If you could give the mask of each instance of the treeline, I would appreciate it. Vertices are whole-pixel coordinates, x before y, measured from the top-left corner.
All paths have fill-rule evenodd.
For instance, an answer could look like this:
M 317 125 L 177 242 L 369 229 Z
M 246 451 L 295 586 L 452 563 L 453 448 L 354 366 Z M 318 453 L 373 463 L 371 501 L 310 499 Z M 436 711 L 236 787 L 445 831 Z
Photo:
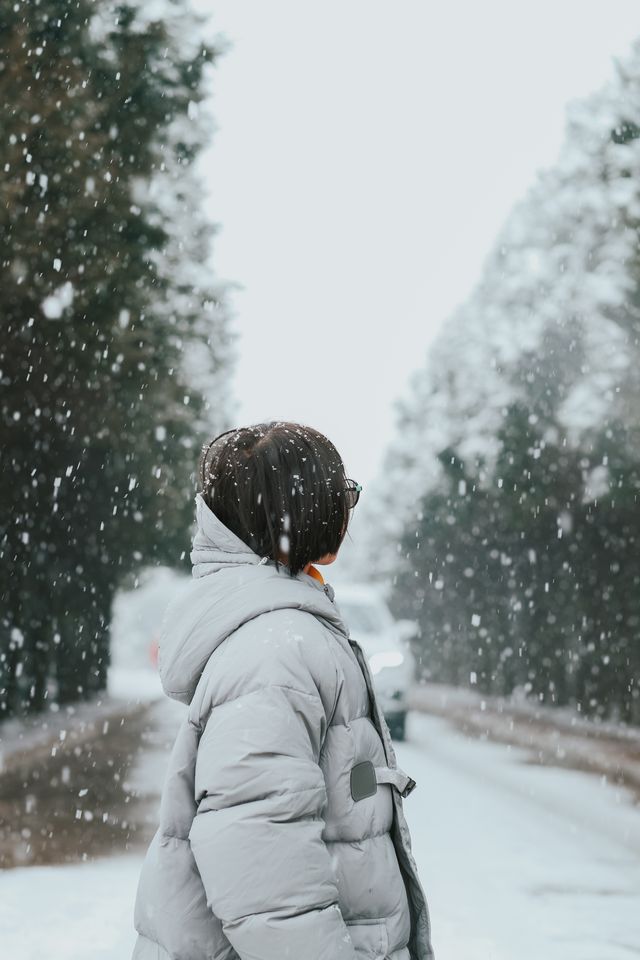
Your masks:
M 391 601 L 397 614 L 419 620 L 420 638 L 415 642 L 423 677 L 505 695 L 520 687 L 535 701 L 575 707 L 588 715 L 640 723 L 640 49 L 637 42 L 606 87 L 568 110 L 566 140 L 556 167 L 544 172 L 508 220 L 485 266 L 481 283 L 444 328 L 424 368 L 413 376 L 409 393 L 398 405 L 398 439 L 389 451 L 374 510 L 377 517 L 387 517 L 378 575 L 393 583 Z
M 599 446 L 586 453 L 550 440 L 542 418 L 531 418 L 531 408 L 514 401 L 499 434 L 501 449 L 490 487 L 474 466 L 470 469 L 452 450 L 441 451 L 443 483 L 423 498 L 414 531 L 402 543 L 419 581 L 405 569 L 396 584 L 396 602 L 420 621 L 422 634 L 418 652 L 426 677 L 455 684 L 470 685 L 490 694 L 510 694 L 517 686 L 541 702 L 560 705 L 573 704 L 586 714 L 640 722 L 637 685 L 640 677 L 640 593 L 638 491 L 640 464 L 628 461 L 620 436 L 602 437 Z M 592 500 L 584 472 L 595 464 L 607 465 L 607 489 Z
M 195 466 L 203 433 L 225 418 L 224 407 L 209 413 L 209 395 L 221 394 L 232 357 L 232 340 L 223 297 L 207 267 L 212 229 L 200 212 L 201 189 L 192 167 L 212 124 L 202 109 L 208 71 L 218 52 L 202 42 L 202 25 L 182 0 L 147 9 L 143 2 L 0 0 L 0 128 L 4 171 L 0 187 L 0 256 L 2 291 L 1 405 L 0 540 L 0 718 L 91 697 L 106 686 L 111 602 L 116 590 L 144 564 L 173 563 L 189 547 L 184 537 L 192 522 Z M 207 373 L 195 385 L 189 366 Z

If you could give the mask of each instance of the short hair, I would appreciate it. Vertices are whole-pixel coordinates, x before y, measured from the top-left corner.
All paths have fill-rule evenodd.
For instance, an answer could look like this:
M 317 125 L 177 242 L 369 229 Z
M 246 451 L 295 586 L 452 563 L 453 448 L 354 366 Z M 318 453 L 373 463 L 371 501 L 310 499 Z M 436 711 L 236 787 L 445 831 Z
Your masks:
M 287 421 L 270 421 L 227 431 L 204 445 L 200 459 L 199 474 L 203 499 L 219 520 L 260 557 L 267 556 L 280 566 L 279 553 L 287 558 L 286 566 L 292 577 L 326 554 L 337 552 L 346 534 L 349 518 L 346 477 L 343 462 L 336 448 L 326 436 L 311 427 Z

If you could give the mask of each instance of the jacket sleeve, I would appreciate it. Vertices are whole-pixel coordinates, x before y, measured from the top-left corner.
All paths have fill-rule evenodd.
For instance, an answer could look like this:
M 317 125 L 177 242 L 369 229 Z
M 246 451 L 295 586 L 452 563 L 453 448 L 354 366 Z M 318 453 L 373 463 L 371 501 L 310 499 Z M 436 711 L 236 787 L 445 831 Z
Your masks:
M 189 835 L 191 848 L 205 889 L 208 905 L 221 921 L 228 940 L 242 960 L 355 960 L 356 955 L 338 904 L 338 895 L 329 849 L 322 838 L 323 812 L 327 799 L 324 776 L 318 762 L 327 722 L 321 698 L 315 693 L 273 683 L 213 706 L 200 741 L 196 764 L 195 789 L 198 806 Z

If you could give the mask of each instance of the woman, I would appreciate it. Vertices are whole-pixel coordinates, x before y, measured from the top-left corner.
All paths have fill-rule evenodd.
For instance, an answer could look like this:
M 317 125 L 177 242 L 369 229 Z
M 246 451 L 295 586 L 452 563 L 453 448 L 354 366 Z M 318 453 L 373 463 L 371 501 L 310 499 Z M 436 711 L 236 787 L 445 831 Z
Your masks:
M 318 431 L 293 423 L 275 421 L 224 432 L 204 449 L 200 464 L 201 492 L 196 495 L 197 528 L 191 553 L 193 581 L 187 594 L 168 606 L 159 645 L 159 668 L 165 694 L 189 705 L 171 755 L 161 801 L 160 824 L 143 864 L 135 906 L 136 945 L 133 960 L 357 960 L 432 960 L 429 913 L 411 849 L 401 801 L 416 784 L 398 767 L 388 730 L 377 704 L 366 659 L 349 634 L 329 585 L 315 565 L 328 565 L 335 560 L 361 489 L 345 476 L 344 466 L 334 445 Z

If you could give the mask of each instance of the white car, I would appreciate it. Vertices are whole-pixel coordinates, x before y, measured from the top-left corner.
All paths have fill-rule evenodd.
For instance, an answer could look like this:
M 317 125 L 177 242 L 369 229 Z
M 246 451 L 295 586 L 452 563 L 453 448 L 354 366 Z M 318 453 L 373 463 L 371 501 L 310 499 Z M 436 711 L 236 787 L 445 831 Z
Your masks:
M 417 625 L 412 621 L 394 619 L 378 588 L 368 584 L 349 583 L 335 586 L 335 601 L 353 639 L 359 643 L 368 658 L 379 702 L 393 738 L 397 740 L 404 740 L 408 693 L 415 676 L 415 660 L 409 646 L 409 638 L 417 632 Z

